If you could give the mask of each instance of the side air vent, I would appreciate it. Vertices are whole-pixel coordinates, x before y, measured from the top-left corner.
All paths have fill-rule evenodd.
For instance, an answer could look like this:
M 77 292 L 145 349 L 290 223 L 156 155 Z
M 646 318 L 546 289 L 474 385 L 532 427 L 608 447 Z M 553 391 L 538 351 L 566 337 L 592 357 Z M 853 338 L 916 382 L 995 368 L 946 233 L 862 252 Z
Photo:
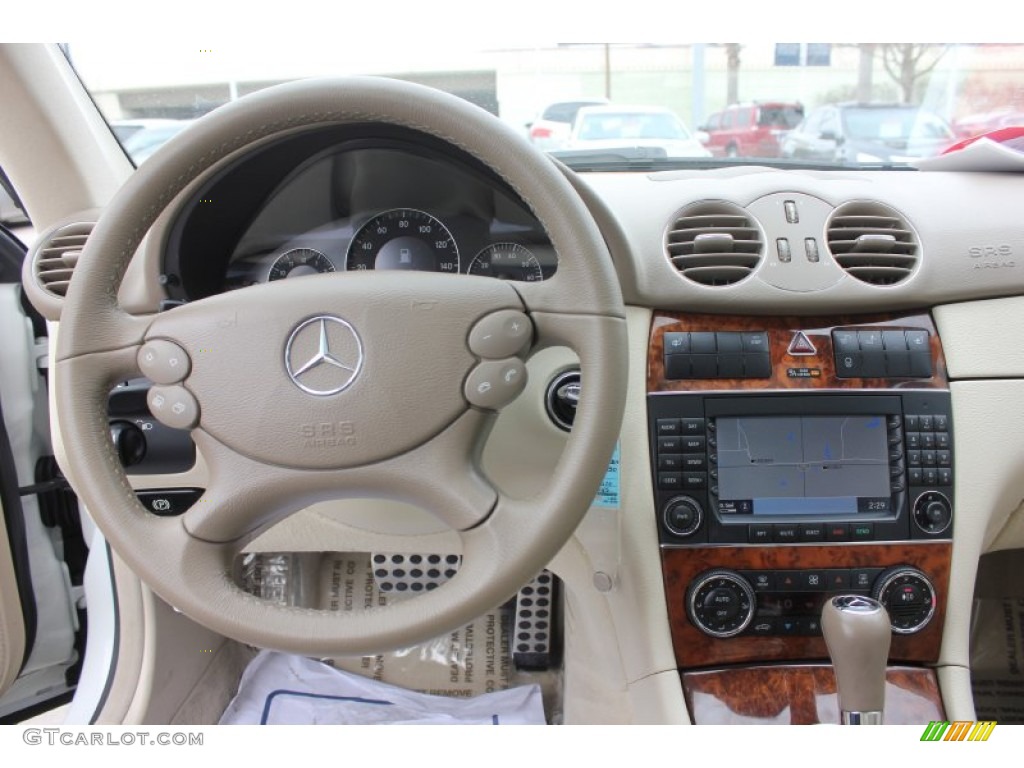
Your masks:
M 761 231 L 756 221 L 741 207 L 722 201 L 704 201 L 686 207 L 679 213 L 666 234 L 666 255 L 683 276 L 697 283 L 709 286 L 724 286 L 739 282 L 749 276 L 759 263 L 763 252 Z
M 867 283 L 882 286 L 899 284 L 915 270 L 919 255 L 919 246 L 916 234 L 903 216 L 887 206 L 873 202 L 854 202 L 840 206 L 831 217 L 826 231 L 828 247 L 836 261 L 850 276 Z
M 43 243 L 37 248 L 34 264 L 35 274 L 39 284 L 44 290 L 57 297 L 62 298 L 66 296 L 72 274 L 94 224 L 85 222 L 67 225 L 57 230 Z

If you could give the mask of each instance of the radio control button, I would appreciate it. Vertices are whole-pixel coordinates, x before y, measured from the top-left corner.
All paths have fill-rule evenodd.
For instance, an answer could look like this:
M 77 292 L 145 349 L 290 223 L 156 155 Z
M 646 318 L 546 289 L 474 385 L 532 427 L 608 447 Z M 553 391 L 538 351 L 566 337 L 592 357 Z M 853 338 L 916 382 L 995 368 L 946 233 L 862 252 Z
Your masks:
M 933 417 L 933 423 L 935 431 L 943 432 L 947 431 L 949 427 L 948 422 L 948 416 L 945 414 L 935 414 Z
M 670 418 L 668 419 L 657 419 L 657 434 L 660 436 L 678 436 L 680 433 L 680 419 Z
M 856 541 L 869 541 L 874 540 L 874 523 L 855 523 L 851 525 L 851 540 Z
M 705 431 L 705 420 L 702 418 L 684 418 L 680 420 L 682 433 L 684 435 L 703 435 Z
M 683 477 L 682 473 L 674 472 L 658 472 L 658 485 L 659 489 L 672 491 L 681 489 L 683 486 Z
M 825 529 L 823 525 L 819 524 L 803 524 L 800 529 L 800 540 L 806 542 L 823 541 L 825 537 Z
M 934 428 L 934 423 L 932 415 L 920 415 L 920 428 L 922 432 L 928 431 L 932 431 Z
M 921 434 L 918 432 L 908 432 L 906 435 L 906 446 L 908 450 L 916 450 L 921 448 Z
M 920 437 L 922 449 L 931 450 L 935 449 L 935 434 L 931 432 L 922 432 Z
M 917 486 L 923 484 L 923 469 L 919 467 L 910 467 L 908 474 L 909 483 L 913 486 Z
M 937 432 L 935 435 L 935 445 L 936 449 L 946 450 L 950 448 L 950 438 L 948 432 Z
M 831 523 L 826 526 L 826 539 L 829 541 L 845 541 L 849 539 L 849 524 L 845 523 Z
M 937 476 L 938 485 L 945 486 L 951 486 L 953 481 L 951 468 L 946 468 L 940 467 L 938 470 L 938 478 Z
M 907 454 L 908 465 L 912 467 L 917 467 L 922 466 L 922 458 L 920 450 L 910 450 Z
M 937 469 L 930 467 L 926 467 L 923 471 L 923 484 L 927 486 L 932 486 L 936 485 L 938 480 Z
M 664 507 L 663 518 L 665 525 L 672 534 L 682 537 L 690 536 L 698 530 L 703 520 L 703 512 L 698 502 L 690 497 L 680 496 L 670 500 Z
M 905 423 L 907 431 L 919 431 L 920 427 L 919 417 L 916 415 L 907 415 L 905 418 Z
M 697 454 L 683 454 L 682 459 L 682 464 L 685 471 L 693 472 L 702 471 L 706 469 L 706 456 L 702 453 Z
M 701 437 L 685 436 L 681 439 L 682 451 L 685 453 L 694 453 L 699 452 L 703 453 L 705 450 L 705 438 Z
M 939 492 L 931 491 L 920 495 L 914 503 L 913 516 L 914 520 L 920 529 L 929 535 L 937 535 L 945 532 L 950 526 L 952 522 L 952 509 L 946 496 Z
M 756 524 L 748 526 L 748 543 L 765 544 L 772 542 L 772 529 L 770 525 L 761 525 Z
M 700 490 L 706 488 L 707 484 L 707 478 L 706 473 L 694 472 L 685 472 L 683 475 L 683 488 L 690 490 Z
M 659 455 L 665 453 L 681 453 L 681 438 L 677 437 L 658 437 L 658 451 Z
M 799 537 L 799 526 L 795 524 L 775 524 L 773 530 L 773 538 L 775 542 L 782 543 L 794 543 L 798 541 Z
M 947 450 L 940 450 L 935 452 L 936 456 L 936 464 L 941 467 L 947 467 L 951 466 L 951 452 Z
M 683 466 L 681 454 L 660 454 L 658 457 L 658 469 L 665 471 L 681 471 Z

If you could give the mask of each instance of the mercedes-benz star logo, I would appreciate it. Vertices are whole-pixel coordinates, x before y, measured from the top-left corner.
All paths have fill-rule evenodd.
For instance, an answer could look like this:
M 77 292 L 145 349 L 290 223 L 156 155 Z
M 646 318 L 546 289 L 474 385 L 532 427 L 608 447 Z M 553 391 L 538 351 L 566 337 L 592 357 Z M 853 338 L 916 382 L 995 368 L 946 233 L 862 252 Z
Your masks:
M 285 368 L 294 384 L 307 393 L 318 396 L 327 396 L 339 393 L 349 387 L 359 374 L 363 361 L 363 350 L 360 338 L 352 326 L 342 319 L 327 314 L 305 320 L 294 329 L 288 339 L 285 351 Z

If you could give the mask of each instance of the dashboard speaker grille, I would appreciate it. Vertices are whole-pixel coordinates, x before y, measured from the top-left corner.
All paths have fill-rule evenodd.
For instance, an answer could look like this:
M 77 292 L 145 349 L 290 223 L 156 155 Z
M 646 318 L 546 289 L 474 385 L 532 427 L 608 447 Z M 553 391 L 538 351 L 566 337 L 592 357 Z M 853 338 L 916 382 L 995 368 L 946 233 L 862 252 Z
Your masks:
M 763 252 L 763 242 L 759 225 L 743 208 L 723 201 L 703 201 L 684 208 L 676 217 L 666 233 L 665 247 L 668 258 L 684 277 L 706 286 L 723 286 L 739 282 L 749 276 L 760 262 Z
M 66 225 L 57 230 L 35 250 L 34 270 L 38 283 L 43 290 L 62 300 L 66 295 L 74 269 L 94 225 L 91 221 Z
M 882 286 L 900 283 L 914 271 L 919 257 L 919 245 L 915 232 L 903 216 L 887 206 L 873 202 L 854 202 L 840 206 L 831 217 L 826 231 L 828 247 L 836 261 L 850 276 L 867 283 Z

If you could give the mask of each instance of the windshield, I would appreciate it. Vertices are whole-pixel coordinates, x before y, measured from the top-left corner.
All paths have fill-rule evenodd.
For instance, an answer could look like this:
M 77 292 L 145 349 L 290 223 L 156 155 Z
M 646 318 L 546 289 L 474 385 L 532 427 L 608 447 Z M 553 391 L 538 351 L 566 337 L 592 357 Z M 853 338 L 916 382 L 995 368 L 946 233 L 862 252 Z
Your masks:
M 666 113 L 614 112 L 583 112 L 579 119 L 578 139 L 587 140 L 611 140 L 658 139 L 681 140 L 690 138 L 689 134 L 676 117 Z
M 901 108 L 851 108 L 843 111 L 846 133 L 852 138 L 865 140 L 882 141 L 915 139 L 932 140 L 953 139 L 953 134 L 948 125 L 937 116 L 915 108 Z
M 451 92 L 495 114 L 543 151 L 554 152 L 572 166 L 589 141 L 602 141 L 602 157 L 587 156 L 586 168 L 627 167 L 631 149 L 649 165 L 683 166 L 736 163 L 753 158 L 767 165 L 859 166 L 858 155 L 841 141 L 818 141 L 817 137 L 849 133 L 850 137 L 881 140 L 929 139 L 914 156 L 940 153 L 957 140 L 1005 126 L 1024 117 L 1024 44 L 685 43 L 679 44 L 577 44 L 387 47 L 352 40 L 327 52 L 318 46 L 275 44 L 272 56 L 264 46 L 199 49 L 152 44 L 65 46 L 65 52 L 133 161 L 141 164 L 173 135 L 210 110 L 263 88 L 308 76 L 379 75 L 416 82 Z M 802 127 L 824 109 L 832 118 L 816 117 L 811 138 Z M 690 139 L 696 148 L 682 152 L 680 141 Z

